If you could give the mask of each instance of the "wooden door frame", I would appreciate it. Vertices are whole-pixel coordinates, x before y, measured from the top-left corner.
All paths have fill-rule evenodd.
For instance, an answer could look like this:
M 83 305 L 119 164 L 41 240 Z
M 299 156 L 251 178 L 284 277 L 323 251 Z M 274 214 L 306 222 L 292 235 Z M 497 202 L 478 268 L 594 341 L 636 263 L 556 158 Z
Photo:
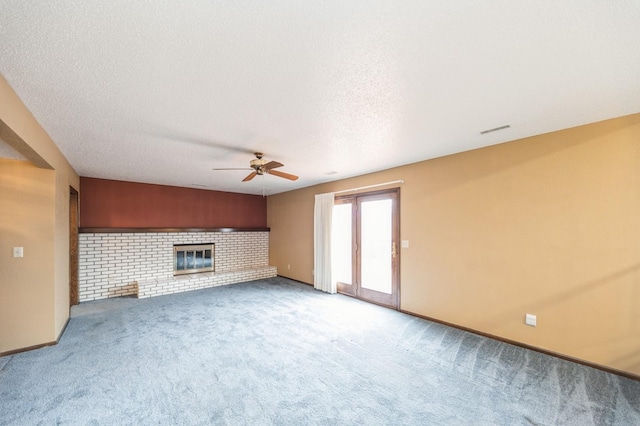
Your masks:
M 71 306 L 79 304 L 79 248 L 78 239 L 79 217 L 79 192 L 72 187 L 70 187 L 69 206 L 69 302 Z
M 339 204 L 348 201 L 357 208 L 352 208 L 352 284 L 348 287 L 343 284 L 342 286 L 338 282 L 338 292 L 363 300 L 395 309 L 399 309 L 400 305 L 400 250 L 401 246 L 400 237 L 400 188 L 392 188 L 387 189 L 344 195 L 335 197 L 334 204 Z M 392 243 L 395 244 L 395 259 L 392 263 L 392 296 L 391 303 L 381 300 L 374 295 L 371 290 L 360 288 L 360 268 L 361 264 L 360 249 L 356 250 L 356 245 L 360 240 L 360 226 L 358 219 L 361 200 L 366 197 L 385 196 L 391 194 L 393 198 L 392 211 Z M 364 293 L 369 297 L 364 297 Z

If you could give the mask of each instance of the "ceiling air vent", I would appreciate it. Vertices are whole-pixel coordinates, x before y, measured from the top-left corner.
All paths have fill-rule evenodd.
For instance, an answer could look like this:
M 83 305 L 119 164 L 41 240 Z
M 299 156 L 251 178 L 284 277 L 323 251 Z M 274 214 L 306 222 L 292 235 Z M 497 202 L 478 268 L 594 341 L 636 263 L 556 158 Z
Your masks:
M 499 127 L 498 127 L 482 131 L 479 133 L 482 135 L 502 130 L 509 128 L 510 128 L 510 125 L 504 125 Z

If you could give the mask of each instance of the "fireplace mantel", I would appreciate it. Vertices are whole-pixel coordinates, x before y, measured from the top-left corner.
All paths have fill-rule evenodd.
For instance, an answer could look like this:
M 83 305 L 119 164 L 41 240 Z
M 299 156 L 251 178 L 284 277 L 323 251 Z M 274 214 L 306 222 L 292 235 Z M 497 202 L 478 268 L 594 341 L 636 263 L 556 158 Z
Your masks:
M 101 228 L 93 227 L 79 227 L 79 233 L 167 233 L 190 232 L 269 232 L 270 228 L 267 227 L 263 228 L 235 228 L 231 227 L 223 228 L 119 228 L 99 227 Z

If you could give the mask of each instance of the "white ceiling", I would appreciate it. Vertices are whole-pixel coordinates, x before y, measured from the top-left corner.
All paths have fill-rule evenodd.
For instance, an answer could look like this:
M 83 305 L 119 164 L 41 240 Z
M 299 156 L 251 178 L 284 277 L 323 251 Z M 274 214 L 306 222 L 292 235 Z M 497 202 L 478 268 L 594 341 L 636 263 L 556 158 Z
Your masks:
M 0 71 L 81 176 L 184 186 L 204 185 L 210 189 L 257 194 L 271 194 L 619 116 L 640 112 L 640 1 L 580 0 L 522 2 L 429 0 L 305 1 L 119 0 L 1 0 L 0 5 Z M 242 184 L 245 171 L 211 171 L 218 167 L 246 167 L 256 149 L 265 152 L 265 158 L 286 164 L 280 170 L 301 176 L 295 183 L 270 175 Z M 507 124 L 512 128 L 482 136 L 478 132 Z

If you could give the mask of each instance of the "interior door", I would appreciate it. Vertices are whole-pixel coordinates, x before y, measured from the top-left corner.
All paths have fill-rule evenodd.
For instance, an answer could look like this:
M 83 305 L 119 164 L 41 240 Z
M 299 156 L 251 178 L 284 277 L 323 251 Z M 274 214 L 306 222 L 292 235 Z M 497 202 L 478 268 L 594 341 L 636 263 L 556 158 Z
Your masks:
M 334 278 L 337 282 L 338 291 L 371 302 L 397 308 L 399 299 L 399 257 L 398 246 L 399 234 L 398 189 L 336 198 L 333 215 L 332 246 L 332 265 Z

